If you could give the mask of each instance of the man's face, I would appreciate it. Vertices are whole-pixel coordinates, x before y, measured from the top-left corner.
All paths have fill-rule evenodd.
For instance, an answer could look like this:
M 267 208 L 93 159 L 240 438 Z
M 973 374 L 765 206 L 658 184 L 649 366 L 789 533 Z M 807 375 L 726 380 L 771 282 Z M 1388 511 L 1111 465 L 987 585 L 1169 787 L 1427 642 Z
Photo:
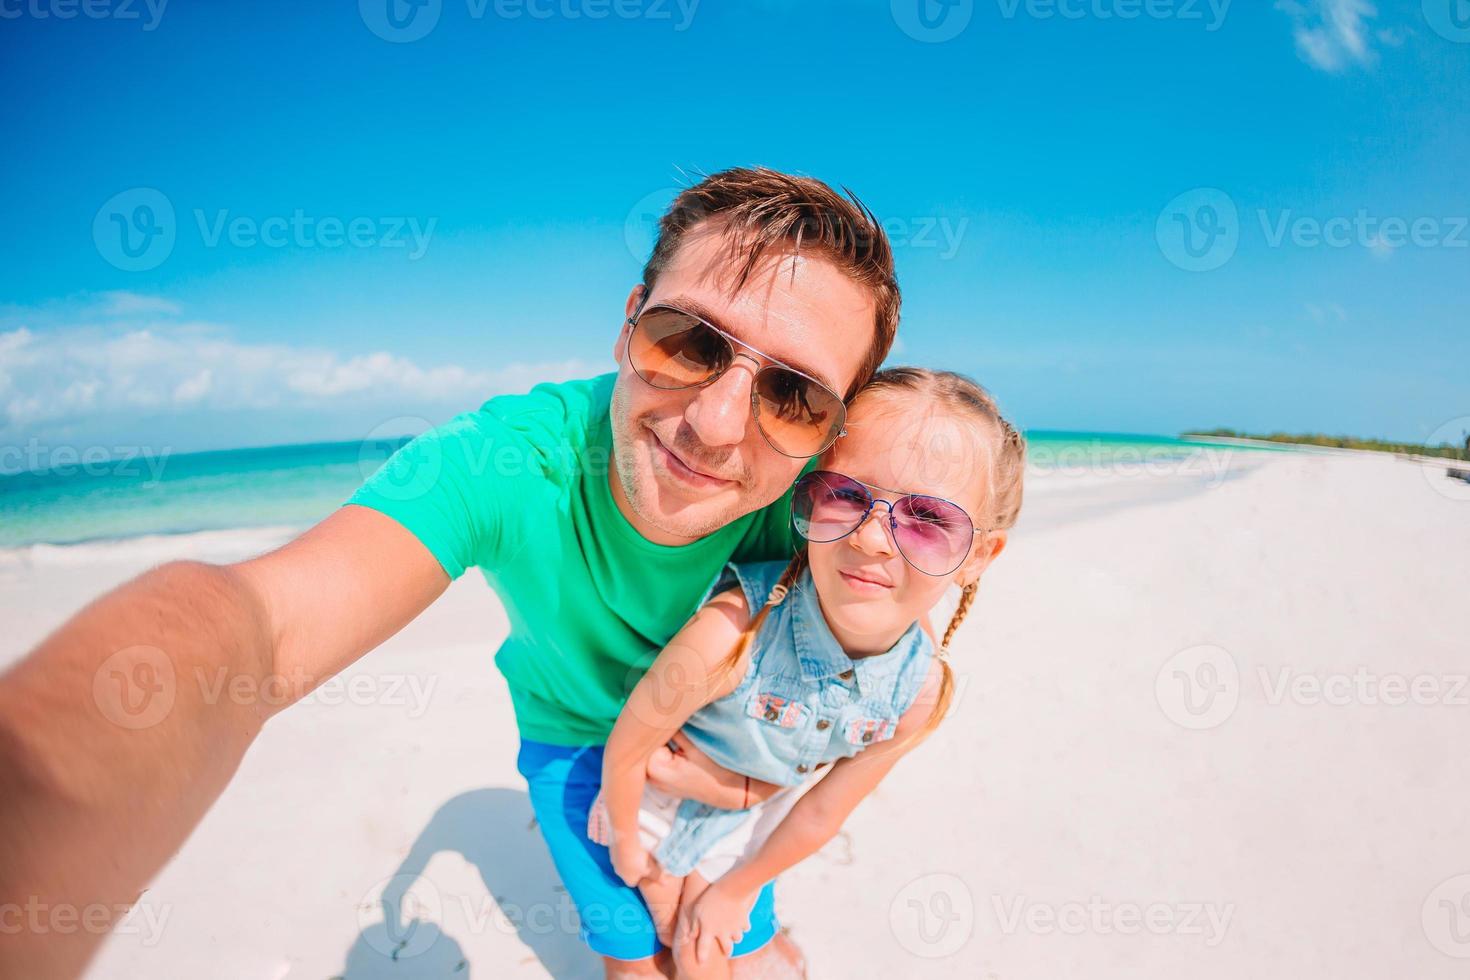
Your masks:
M 669 390 L 650 387 L 633 370 L 626 355 L 630 327 L 625 323 L 613 350 L 620 369 L 611 402 L 615 465 L 611 487 L 621 510 L 644 536 L 661 544 L 680 544 L 703 537 L 745 514 L 772 503 L 791 485 L 806 461 L 782 455 L 767 444 L 751 414 L 751 390 L 756 366 L 741 356 L 715 381 L 697 389 Z M 728 293 L 740 260 L 724 255 L 725 237 L 707 223 L 691 230 L 671 263 L 661 274 L 645 305 L 669 304 L 695 314 L 770 357 L 814 377 L 842 395 L 852 384 L 873 341 L 875 308 L 871 294 L 821 255 L 768 255 L 737 294 Z M 627 299 L 626 316 L 633 316 L 642 296 L 636 287 Z

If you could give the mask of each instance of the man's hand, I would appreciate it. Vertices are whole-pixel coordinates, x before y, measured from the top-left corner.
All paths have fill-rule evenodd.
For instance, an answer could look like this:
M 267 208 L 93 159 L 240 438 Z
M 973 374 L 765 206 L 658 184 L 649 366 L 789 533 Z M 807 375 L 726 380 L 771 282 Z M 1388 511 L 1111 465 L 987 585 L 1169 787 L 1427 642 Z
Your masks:
M 624 835 L 614 832 L 613 841 L 609 848 L 611 860 L 615 871 L 623 882 L 630 887 L 635 887 L 646 878 L 656 875 L 658 869 L 655 861 L 639 839 L 637 833 Z
M 740 893 L 716 881 L 708 886 L 699 896 L 690 910 L 681 910 L 675 944 L 694 943 L 695 961 L 701 964 L 714 957 L 729 958 L 735 945 L 739 943 L 750 927 L 749 915 L 758 893 Z
M 650 757 L 647 767 L 647 777 L 650 784 L 671 796 L 683 799 L 691 799 L 723 809 L 743 809 L 767 799 L 781 788 L 775 784 L 745 777 L 720 766 L 690 741 L 681 731 L 673 736 L 678 752 L 662 746 Z

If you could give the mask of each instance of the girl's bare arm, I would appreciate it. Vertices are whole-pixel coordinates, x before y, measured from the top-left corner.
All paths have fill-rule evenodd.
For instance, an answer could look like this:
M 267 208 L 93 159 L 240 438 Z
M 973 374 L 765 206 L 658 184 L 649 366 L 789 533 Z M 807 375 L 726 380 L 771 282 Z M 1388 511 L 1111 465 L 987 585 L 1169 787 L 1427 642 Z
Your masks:
M 750 617 L 741 592 L 737 588 L 718 595 L 698 611 L 663 650 L 630 695 L 621 712 L 607 743 L 604 756 L 602 790 L 614 838 L 636 839 L 638 811 L 646 780 L 646 767 L 649 760 L 699 708 L 734 689 L 744 669 L 738 669 L 722 676 L 718 666 L 737 643 Z

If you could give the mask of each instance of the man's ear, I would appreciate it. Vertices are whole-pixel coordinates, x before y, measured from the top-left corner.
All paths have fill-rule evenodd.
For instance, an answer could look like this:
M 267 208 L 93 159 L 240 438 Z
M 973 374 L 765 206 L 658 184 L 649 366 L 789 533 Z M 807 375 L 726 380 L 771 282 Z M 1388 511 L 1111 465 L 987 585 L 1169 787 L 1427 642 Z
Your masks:
M 621 365 L 626 349 L 627 341 L 631 331 L 631 321 L 641 307 L 646 291 L 642 284 L 638 284 L 631 289 L 625 304 L 625 319 L 615 341 L 613 352 L 615 361 Z

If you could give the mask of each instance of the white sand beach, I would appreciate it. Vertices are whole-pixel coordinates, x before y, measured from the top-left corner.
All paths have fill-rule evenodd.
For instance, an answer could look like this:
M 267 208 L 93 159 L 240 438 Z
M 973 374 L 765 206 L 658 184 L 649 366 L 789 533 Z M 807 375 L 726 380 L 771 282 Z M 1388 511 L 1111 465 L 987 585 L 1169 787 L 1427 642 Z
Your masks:
M 858 810 L 839 839 L 781 880 L 777 903 L 815 978 L 885 977 L 1042 978 L 1461 978 L 1470 966 L 1470 701 L 1466 586 L 1470 581 L 1470 488 L 1413 462 L 1369 454 L 1221 453 L 1183 465 L 1036 474 L 1012 546 L 990 572 L 956 650 L 960 690 L 953 716 Z M 600 966 L 581 945 L 515 767 L 516 735 L 505 688 L 490 659 L 506 627 L 497 598 L 472 572 L 424 616 L 305 703 L 273 719 L 248 754 L 234 782 L 101 951 L 89 978 L 197 977 L 239 980 L 415 977 L 600 977 Z M 285 530 L 217 533 L 0 553 L 0 665 L 10 663 L 97 592 L 167 558 L 238 559 L 284 539 Z

